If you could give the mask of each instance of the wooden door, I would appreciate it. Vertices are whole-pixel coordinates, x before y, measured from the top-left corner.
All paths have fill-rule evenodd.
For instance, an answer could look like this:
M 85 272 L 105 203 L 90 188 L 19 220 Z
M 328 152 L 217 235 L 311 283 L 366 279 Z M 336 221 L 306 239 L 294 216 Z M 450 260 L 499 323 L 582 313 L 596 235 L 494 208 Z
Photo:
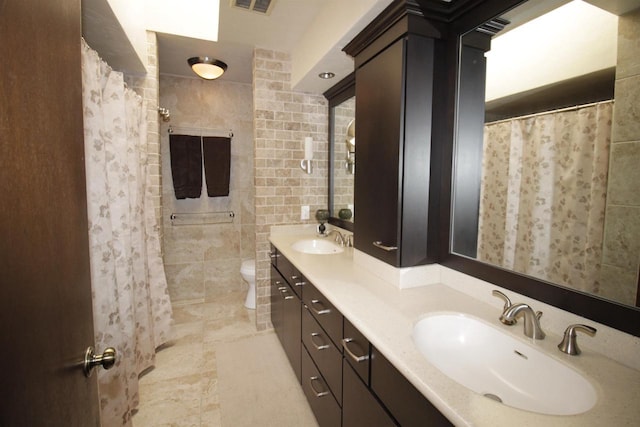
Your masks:
M 85 348 L 93 343 L 93 327 L 88 245 L 82 114 L 80 42 L 81 38 L 80 0 L 0 0 L 0 142 L 0 349 L 2 398 L 0 405 L 0 426 L 100 426 L 96 374 L 87 380 L 80 366 Z

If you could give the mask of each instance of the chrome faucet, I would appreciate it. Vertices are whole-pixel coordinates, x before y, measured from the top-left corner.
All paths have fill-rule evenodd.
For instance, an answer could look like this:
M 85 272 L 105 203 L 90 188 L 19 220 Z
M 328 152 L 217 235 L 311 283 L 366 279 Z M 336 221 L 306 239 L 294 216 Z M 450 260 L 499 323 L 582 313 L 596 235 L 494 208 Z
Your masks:
M 335 242 L 340 243 L 340 246 L 344 246 L 351 247 L 353 246 L 353 240 L 350 235 L 343 234 L 334 228 L 334 229 L 325 234 L 325 238 L 331 236 L 331 234 L 335 233 L 336 237 L 334 239 Z
M 512 325 L 518 322 L 515 317 L 507 320 L 504 315 L 507 310 L 511 308 L 512 304 L 508 296 L 501 292 L 497 290 L 493 290 L 491 294 L 500 298 L 504 301 L 503 311 L 499 319 L 503 324 L 508 325 Z
M 535 312 L 529 305 L 522 303 L 517 304 L 513 304 L 504 311 L 501 317 L 507 322 L 515 321 L 516 317 L 521 314 L 524 316 L 524 333 L 527 337 L 540 340 L 545 338 L 545 334 L 540 325 L 539 320 L 542 315 L 542 312 Z
M 591 336 L 595 336 L 597 330 L 590 326 L 579 324 L 573 324 L 566 328 L 562 342 L 558 344 L 558 348 L 564 353 L 571 355 L 579 355 L 581 351 L 577 344 L 577 331 L 585 332 L 587 334 Z

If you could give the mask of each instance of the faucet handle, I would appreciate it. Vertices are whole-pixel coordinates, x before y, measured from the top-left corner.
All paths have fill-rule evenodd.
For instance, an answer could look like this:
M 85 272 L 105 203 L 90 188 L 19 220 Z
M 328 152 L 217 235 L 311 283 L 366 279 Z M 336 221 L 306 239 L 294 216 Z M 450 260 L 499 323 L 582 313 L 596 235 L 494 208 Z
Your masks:
M 577 331 L 583 332 L 591 336 L 595 336 L 597 330 L 591 326 L 580 324 L 573 324 L 566 328 L 562 342 L 558 346 L 561 352 L 571 355 L 579 355 L 581 351 L 577 343 Z
M 517 321 L 514 317 L 512 320 L 504 318 L 504 314 L 512 305 L 512 303 L 508 296 L 498 290 L 493 290 L 492 295 L 500 298 L 504 301 L 503 312 L 499 319 L 503 324 L 508 325 L 513 325 L 517 323 Z
M 354 247 L 354 245 L 353 234 L 348 234 L 350 235 L 346 236 L 346 242 L 345 246 L 350 247 Z

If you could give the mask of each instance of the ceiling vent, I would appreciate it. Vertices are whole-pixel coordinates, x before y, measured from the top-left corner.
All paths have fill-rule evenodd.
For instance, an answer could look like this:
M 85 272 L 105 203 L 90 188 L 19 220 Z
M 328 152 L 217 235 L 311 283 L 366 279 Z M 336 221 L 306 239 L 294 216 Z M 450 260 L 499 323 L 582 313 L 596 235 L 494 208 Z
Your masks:
M 233 7 L 268 15 L 271 11 L 276 0 L 231 0 L 231 6 Z

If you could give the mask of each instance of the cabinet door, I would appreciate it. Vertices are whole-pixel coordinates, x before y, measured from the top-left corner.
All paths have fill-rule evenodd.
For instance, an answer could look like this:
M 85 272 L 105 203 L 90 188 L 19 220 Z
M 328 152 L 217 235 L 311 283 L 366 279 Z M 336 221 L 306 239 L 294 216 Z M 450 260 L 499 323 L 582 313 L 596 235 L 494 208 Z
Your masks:
M 400 183 L 400 149 L 403 88 L 403 42 L 401 39 L 356 70 L 356 100 L 357 164 L 355 178 L 355 208 L 357 219 L 354 224 L 355 246 L 364 252 L 396 266 L 399 255 L 397 249 L 388 251 L 374 247 L 372 243 L 377 241 L 388 247 L 398 247 L 399 230 L 398 230 Z
M 282 294 L 284 290 L 286 290 L 287 286 L 286 282 L 275 267 L 272 264 L 271 269 L 270 303 L 271 301 L 271 322 L 277 335 L 282 345 L 285 340 L 283 335 L 284 331 L 284 310 Z
M 354 224 L 355 244 L 357 249 L 397 267 L 419 266 L 436 260 L 428 254 L 427 231 L 430 226 L 437 234 L 436 214 L 429 218 L 431 175 L 431 148 L 434 59 L 434 40 L 426 37 L 410 34 L 390 45 L 356 70 L 356 122 L 358 138 L 358 149 L 355 182 L 355 209 L 358 217 Z M 437 203 L 433 199 L 431 209 L 437 214 Z M 438 189 L 437 180 L 433 180 L 434 190 Z M 433 251 L 438 250 L 433 242 Z
M 371 389 L 385 406 L 398 423 L 403 427 L 448 426 L 452 425 L 396 368 L 372 346 L 371 373 Z
M 342 427 L 391 427 L 396 425 L 393 420 L 371 392 L 361 380 L 349 364 L 345 360 L 343 368 L 343 412 Z
M 269 255 L 271 263 L 271 264 L 277 268 L 278 266 L 278 260 L 281 256 L 276 247 L 272 244 L 270 244 L 270 248 Z
M 293 369 L 300 382 L 301 376 L 301 301 L 289 286 L 286 292 L 282 292 L 283 302 L 283 328 L 284 348 Z

